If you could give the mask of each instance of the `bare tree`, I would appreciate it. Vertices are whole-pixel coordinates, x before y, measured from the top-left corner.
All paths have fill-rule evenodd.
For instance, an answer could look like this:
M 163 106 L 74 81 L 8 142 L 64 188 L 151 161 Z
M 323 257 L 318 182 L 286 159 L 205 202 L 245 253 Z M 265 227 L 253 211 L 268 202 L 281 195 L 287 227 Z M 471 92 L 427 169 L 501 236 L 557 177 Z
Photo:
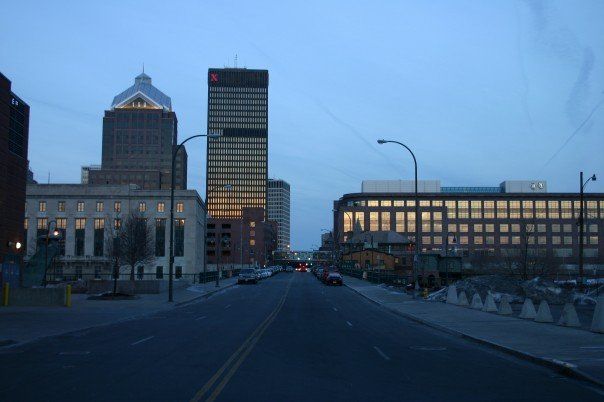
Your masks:
M 143 214 L 133 212 L 127 216 L 123 223 L 119 238 L 119 248 L 122 261 L 131 268 L 130 276 L 130 280 L 134 282 L 135 276 L 135 268 L 137 264 L 146 264 L 151 263 L 155 259 L 153 243 L 152 229 Z
M 114 281 L 113 288 L 113 294 L 117 294 L 117 283 L 120 273 L 120 269 L 122 265 L 122 251 L 120 246 L 120 242 L 123 230 L 121 224 L 112 223 L 108 222 L 108 228 L 105 232 L 105 240 L 106 254 L 110 261 L 112 272 L 112 276 Z

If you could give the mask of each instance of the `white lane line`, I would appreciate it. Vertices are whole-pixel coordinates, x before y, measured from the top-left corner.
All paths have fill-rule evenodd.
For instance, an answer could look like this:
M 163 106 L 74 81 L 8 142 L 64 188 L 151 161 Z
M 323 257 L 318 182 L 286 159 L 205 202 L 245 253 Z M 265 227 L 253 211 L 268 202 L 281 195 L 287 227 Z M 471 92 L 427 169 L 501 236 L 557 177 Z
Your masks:
M 137 341 L 131 344 L 131 346 L 134 346 L 141 343 L 151 339 L 155 337 L 154 336 L 151 336 L 144 338 Z
M 350 327 L 352 327 L 354 325 L 348 321 L 346 321 L 347 325 Z
M 229 305 L 228 305 L 223 308 L 227 309 L 231 307 L 230 303 Z
M 206 318 L 206 316 L 202 316 L 195 319 L 196 320 L 201 320 Z
M 59 355 L 86 355 L 90 354 L 90 351 L 67 351 L 63 352 L 60 352 Z
M 336 313 L 338 310 L 338 309 L 334 307 L 333 308 L 333 309 Z
M 386 360 L 389 361 L 390 359 L 381 349 L 376 346 L 373 346 L 373 347 L 380 356 Z

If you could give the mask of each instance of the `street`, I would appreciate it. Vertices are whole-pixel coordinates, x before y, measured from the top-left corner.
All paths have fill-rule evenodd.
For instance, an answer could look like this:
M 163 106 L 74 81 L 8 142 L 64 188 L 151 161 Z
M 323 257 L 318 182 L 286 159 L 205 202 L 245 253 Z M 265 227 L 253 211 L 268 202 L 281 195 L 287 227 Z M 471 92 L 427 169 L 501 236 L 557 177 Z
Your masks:
M 572 400 L 593 401 L 604 399 L 600 391 L 584 383 L 567 378 L 546 369 L 404 319 L 372 303 L 345 287 L 325 287 L 309 273 L 281 273 L 256 285 L 235 286 L 204 300 L 153 315 L 72 334 L 47 338 L 18 347 L 1 349 L 0 400 L 5 401 L 123 401 L 401 401 L 510 401 L 531 400 L 568 401 Z

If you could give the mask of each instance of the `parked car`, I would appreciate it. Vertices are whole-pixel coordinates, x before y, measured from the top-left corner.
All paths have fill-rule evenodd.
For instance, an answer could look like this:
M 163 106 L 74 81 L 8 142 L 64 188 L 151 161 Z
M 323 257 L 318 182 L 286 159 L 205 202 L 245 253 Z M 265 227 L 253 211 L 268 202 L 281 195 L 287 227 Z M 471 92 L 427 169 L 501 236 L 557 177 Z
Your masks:
M 285 268 L 285 272 L 292 273 L 290 272 L 294 272 L 294 268 L 292 266 L 288 266 Z
M 327 275 L 327 277 L 325 283 L 328 285 L 333 285 L 342 286 L 343 284 L 343 279 L 340 273 L 336 272 L 332 272 Z
M 252 283 L 255 284 L 258 282 L 258 278 L 254 269 L 250 268 L 244 268 L 246 269 L 241 269 L 237 278 L 237 283 L 240 284 Z

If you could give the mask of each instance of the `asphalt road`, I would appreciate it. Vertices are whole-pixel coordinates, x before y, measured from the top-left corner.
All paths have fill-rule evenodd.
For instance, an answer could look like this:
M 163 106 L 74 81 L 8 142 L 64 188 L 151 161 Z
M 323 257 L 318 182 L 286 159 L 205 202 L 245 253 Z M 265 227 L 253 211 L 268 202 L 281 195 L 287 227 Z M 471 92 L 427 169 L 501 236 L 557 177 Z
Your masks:
M 257 285 L 235 286 L 203 301 L 156 315 L 67 335 L 49 338 L 15 348 L 0 350 L 0 401 L 358 401 L 571 401 L 603 401 L 604 395 L 587 384 L 566 378 L 548 370 L 464 340 L 456 338 L 397 316 L 371 303 L 345 287 L 325 287 L 309 273 L 282 273 Z

